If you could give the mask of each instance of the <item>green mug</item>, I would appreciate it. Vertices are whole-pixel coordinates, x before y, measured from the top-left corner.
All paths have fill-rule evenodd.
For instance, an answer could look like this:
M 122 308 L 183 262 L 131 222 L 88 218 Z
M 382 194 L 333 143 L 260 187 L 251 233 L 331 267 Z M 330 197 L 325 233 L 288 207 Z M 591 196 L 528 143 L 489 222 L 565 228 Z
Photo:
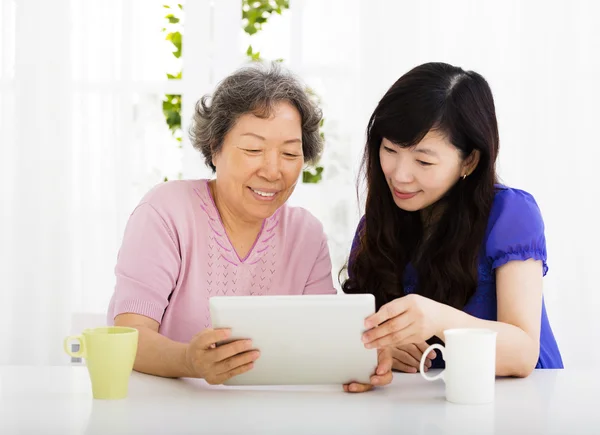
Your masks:
M 129 378 L 133 369 L 138 343 L 138 329 L 127 327 L 106 326 L 97 328 L 85 329 L 81 335 L 68 336 L 64 341 L 64 351 L 72 357 L 85 358 L 92 386 L 92 391 L 94 399 L 121 399 L 127 397 L 128 393 Z M 68 343 L 73 340 L 77 340 L 80 344 L 79 351 L 75 352 L 70 350 Z

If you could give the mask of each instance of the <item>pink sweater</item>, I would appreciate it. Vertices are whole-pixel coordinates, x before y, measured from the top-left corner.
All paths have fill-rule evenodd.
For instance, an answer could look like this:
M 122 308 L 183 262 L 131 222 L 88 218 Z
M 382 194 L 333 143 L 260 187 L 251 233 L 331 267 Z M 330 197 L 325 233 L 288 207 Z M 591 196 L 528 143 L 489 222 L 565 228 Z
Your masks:
M 129 218 L 115 268 L 116 286 L 108 308 L 108 322 L 113 325 L 115 316 L 121 313 L 138 313 L 160 322 L 159 332 L 174 341 L 187 342 L 197 333 L 211 326 L 208 304 L 210 296 L 233 295 L 258 295 L 334 294 L 330 257 L 326 238 L 321 223 L 305 209 L 284 205 L 265 221 L 254 245 L 246 257 L 240 259 L 229 240 L 211 195 L 207 180 L 166 181 L 147 193 Z

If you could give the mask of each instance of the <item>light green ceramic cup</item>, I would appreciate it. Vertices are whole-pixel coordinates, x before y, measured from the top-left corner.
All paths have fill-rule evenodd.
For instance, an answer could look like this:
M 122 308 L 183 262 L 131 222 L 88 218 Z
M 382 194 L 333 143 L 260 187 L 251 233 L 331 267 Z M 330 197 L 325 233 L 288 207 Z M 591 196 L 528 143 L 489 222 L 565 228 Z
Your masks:
M 85 329 L 81 335 L 68 336 L 64 341 L 64 349 L 67 354 L 73 357 L 81 357 L 85 358 L 91 382 L 93 397 L 97 399 L 121 399 L 127 397 L 130 376 L 133 369 L 138 343 L 138 330 L 133 328 L 125 327 L 108 326 L 99 328 Z M 79 341 L 80 349 L 76 352 L 71 351 L 69 347 L 69 341 Z

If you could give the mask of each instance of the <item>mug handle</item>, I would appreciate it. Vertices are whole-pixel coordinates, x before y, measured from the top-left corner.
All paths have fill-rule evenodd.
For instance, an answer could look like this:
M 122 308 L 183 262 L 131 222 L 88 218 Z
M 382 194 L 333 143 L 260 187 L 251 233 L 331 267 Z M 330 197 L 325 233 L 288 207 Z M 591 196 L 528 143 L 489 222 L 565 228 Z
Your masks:
M 83 335 L 72 335 L 74 336 L 69 336 L 65 338 L 64 343 L 64 349 L 66 353 L 72 357 L 78 358 L 83 357 L 85 358 L 85 343 Z M 69 346 L 69 341 L 74 340 L 79 341 L 80 347 L 79 351 L 75 352 L 72 351 Z
M 445 349 L 442 345 L 436 343 L 428 347 L 425 352 L 423 352 L 420 363 L 420 369 L 419 371 L 422 377 L 428 381 L 434 381 L 441 378 L 443 381 L 445 369 L 435 376 L 429 376 L 425 374 L 425 369 L 424 365 L 426 360 L 426 356 L 430 353 L 431 350 L 436 349 L 441 351 L 443 358 Z

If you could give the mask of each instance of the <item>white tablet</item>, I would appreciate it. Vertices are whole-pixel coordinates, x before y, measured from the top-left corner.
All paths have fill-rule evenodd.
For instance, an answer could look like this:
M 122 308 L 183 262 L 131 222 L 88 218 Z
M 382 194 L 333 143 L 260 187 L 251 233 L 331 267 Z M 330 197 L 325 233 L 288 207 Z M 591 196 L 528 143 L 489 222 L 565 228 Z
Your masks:
M 209 303 L 213 328 L 230 328 L 232 333 L 231 339 L 251 339 L 254 347 L 262 352 L 252 370 L 231 379 L 225 385 L 267 385 L 346 384 L 351 382 L 368 383 L 377 366 L 377 349 L 365 349 L 361 340 L 364 330 L 364 319 L 375 312 L 375 300 L 372 294 L 344 295 L 259 296 L 232 296 L 212 297 Z

